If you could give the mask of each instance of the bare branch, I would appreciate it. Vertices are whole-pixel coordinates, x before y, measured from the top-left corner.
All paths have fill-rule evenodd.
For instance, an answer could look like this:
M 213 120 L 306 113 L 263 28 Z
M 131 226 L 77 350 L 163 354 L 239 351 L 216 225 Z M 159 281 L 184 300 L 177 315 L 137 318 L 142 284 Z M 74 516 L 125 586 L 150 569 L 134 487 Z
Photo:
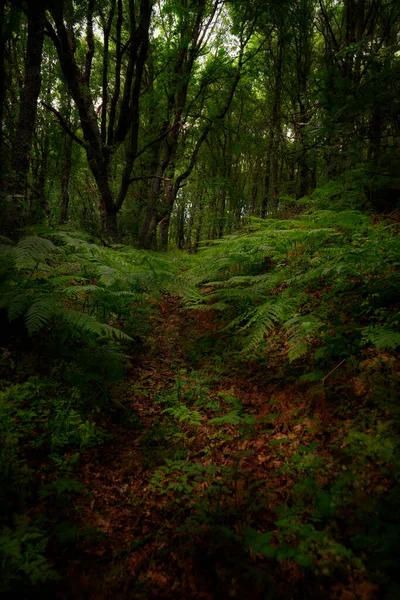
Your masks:
M 41 100 L 41 105 L 54 114 L 62 127 L 71 138 L 82 147 L 86 149 L 86 143 L 78 136 L 71 130 L 67 122 L 58 110 L 51 105 Z

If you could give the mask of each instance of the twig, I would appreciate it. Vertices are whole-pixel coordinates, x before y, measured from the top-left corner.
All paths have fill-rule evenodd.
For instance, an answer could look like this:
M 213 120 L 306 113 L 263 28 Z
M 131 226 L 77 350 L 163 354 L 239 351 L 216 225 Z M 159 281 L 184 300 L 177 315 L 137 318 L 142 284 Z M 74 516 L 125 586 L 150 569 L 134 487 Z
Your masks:
M 321 380 L 324 385 L 325 380 L 337 369 L 344 363 L 346 359 L 344 359 L 339 363 Z

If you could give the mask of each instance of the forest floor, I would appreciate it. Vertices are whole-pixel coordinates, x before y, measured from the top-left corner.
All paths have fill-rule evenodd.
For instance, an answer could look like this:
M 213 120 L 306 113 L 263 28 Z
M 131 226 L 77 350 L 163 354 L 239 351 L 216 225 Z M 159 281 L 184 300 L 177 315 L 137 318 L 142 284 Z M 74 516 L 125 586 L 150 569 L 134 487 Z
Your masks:
M 290 386 L 271 381 L 260 367 L 233 368 L 230 377 L 225 363 L 218 378 L 212 352 L 205 352 L 194 370 L 190 352 L 198 339 L 206 339 L 215 330 L 217 318 L 213 312 L 184 311 L 176 298 L 164 296 L 160 303 L 147 349 L 129 369 L 130 374 L 113 394 L 123 414 L 132 415 L 131 425 L 115 422 L 112 426 L 113 440 L 84 452 L 79 476 L 88 493 L 79 504 L 79 528 L 98 532 L 95 536 L 83 536 L 71 555 L 62 557 L 64 575 L 58 586 L 58 597 L 99 600 L 111 598 L 165 599 L 284 598 L 290 599 L 327 598 L 347 600 L 376 598 L 376 588 L 355 571 L 349 584 L 345 577 L 335 585 L 321 577 L 305 578 L 303 569 L 291 560 L 271 561 L 254 549 L 243 548 L 233 536 L 251 520 L 257 523 L 257 532 L 274 531 L 275 506 L 286 503 L 294 481 L 293 474 L 280 467 L 301 445 L 318 442 L 322 455 L 338 429 L 334 424 L 327 428 L 326 416 L 319 406 L 309 419 L 309 401 Z M 178 426 L 174 427 L 164 399 L 176 394 L 189 398 L 198 406 L 200 398 L 202 408 L 186 418 L 174 415 Z M 230 402 L 238 400 L 249 419 L 249 428 L 228 419 L 218 428 L 209 424 L 212 419 L 230 409 Z M 157 470 L 166 463 L 169 467 L 156 477 Z M 226 529 L 227 541 L 220 537 Z M 216 521 L 219 527 L 216 539 Z

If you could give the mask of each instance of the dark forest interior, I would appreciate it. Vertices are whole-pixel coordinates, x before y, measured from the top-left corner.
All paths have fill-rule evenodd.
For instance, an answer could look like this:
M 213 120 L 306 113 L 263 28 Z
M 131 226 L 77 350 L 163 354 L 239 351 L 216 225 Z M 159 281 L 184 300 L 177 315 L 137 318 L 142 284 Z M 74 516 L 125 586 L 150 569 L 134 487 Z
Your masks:
M 0 595 L 5 598 L 245 600 L 398 600 L 400 596 L 400 399 L 399 395 L 400 297 L 400 3 L 396 0 L 0 0 Z

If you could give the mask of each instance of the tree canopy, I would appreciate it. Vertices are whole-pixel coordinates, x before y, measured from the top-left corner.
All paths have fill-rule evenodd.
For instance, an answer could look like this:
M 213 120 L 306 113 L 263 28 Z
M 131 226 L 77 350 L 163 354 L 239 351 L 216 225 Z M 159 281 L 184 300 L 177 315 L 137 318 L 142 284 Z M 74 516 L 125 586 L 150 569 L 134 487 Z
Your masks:
M 166 249 L 169 241 L 176 240 L 180 247 L 196 247 L 196 236 L 213 238 L 235 229 L 250 216 L 265 216 L 281 206 L 284 198 L 300 199 L 333 179 L 359 193 L 361 205 L 384 211 L 391 208 L 397 197 L 399 122 L 398 100 L 399 84 L 398 9 L 397 2 L 371 0 L 338 2 L 303 0 L 280 2 L 245 2 L 166 0 L 161 2 L 116 0 L 105 3 L 100 0 L 43 2 L 2 2 L 4 50 L 0 61 L 3 74 L 0 99 L 3 128 L 0 143 L 4 204 L 8 217 L 3 220 L 4 233 L 16 227 L 45 221 L 52 225 L 67 222 L 111 239 L 150 248 Z M 206 205 L 207 224 L 201 216 Z

